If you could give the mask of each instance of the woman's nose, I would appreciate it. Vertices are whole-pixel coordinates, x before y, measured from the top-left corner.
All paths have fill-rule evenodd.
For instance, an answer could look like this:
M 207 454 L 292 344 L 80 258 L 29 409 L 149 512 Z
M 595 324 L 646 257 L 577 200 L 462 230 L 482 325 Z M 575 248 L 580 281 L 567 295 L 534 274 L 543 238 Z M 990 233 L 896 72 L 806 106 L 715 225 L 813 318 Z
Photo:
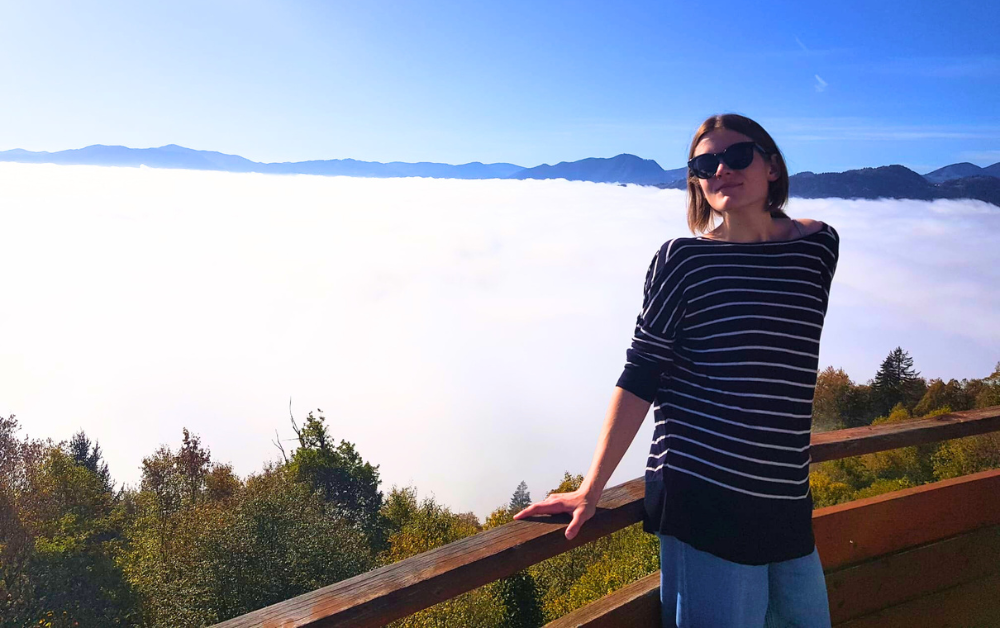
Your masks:
M 728 171 L 729 169 L 727 165 L 720 159 L 719 164 L 717 168 L 715 173 L 715 177 L 721 178 L 723 171 Z

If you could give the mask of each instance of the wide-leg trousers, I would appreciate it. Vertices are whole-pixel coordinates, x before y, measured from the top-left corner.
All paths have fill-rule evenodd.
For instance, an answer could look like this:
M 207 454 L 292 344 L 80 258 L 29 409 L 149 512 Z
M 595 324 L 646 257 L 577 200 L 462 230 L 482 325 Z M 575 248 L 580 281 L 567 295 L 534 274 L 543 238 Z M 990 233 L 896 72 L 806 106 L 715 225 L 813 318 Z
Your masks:
M 825 579 L 817 549 L 805 557 L 762 565 L 746 565 L 728 561 L 706 552 L 698 550 L 672 536 L 658 534 L 660 542 L 662 624 L 664 628 L 729 628 L 766 627 L 830 628 L 831 622 Z

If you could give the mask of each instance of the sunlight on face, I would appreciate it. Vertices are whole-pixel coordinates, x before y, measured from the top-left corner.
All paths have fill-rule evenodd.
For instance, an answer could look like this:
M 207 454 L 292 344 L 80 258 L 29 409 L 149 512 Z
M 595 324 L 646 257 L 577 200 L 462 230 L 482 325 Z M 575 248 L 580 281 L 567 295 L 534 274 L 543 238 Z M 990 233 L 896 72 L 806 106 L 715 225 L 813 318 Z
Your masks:
M 732 169 L 719 158 L 719 164 L 714 176 L 708 179 L 698 179 L 701 189 L 710 206 L 717 211 L 724 214 L 733 212 L 762 211 L 766 208 L 769 181 L 777 180 L 777 171 L 756 149 L 753 154 L 753 160 L 747 168 L 739 170 Z M 733 144 L 752 141 L 748 136 L 729 129 L 716 129 L 706 134 L 699 142 L 694 151 L 694 156 L 721 153 Z

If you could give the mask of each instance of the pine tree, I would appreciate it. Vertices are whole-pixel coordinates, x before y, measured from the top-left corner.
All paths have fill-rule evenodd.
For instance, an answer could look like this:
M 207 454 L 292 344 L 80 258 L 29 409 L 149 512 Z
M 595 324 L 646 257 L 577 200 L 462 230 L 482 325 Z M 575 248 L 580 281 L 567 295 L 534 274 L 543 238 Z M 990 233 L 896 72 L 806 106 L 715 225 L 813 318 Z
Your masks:
M 871 384 L 875 408 L 879 415 L 885 415 L 898 403 L 903 403 L 909 410 L 918 402 L 926 390 L 926 383 L 913 368 L 913 359 L 900 347 L 896 347 L 884 360 Z
M 515 490 L 509 504 L 509 509 L 512 514 L 515 514 L 531 505 L 531 500 L 527 485 L 525 481 L 521 481 Z
M 77 464 L 86 468 L 99 477 L 107 493 L 112 492 L 114 487 L 107 464 L 103 459 L 102 452 L 98 442 L 94 442 L 93 445 L 82 429 L 74 435 L 69 444 L 69 453 Z

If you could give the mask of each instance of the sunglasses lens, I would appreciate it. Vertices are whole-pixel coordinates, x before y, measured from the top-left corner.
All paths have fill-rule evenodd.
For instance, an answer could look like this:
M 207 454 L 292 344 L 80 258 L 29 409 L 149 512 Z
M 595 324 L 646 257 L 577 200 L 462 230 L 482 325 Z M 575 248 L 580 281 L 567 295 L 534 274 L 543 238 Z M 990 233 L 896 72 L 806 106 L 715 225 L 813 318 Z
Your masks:
M 725 150 L 722 156 L 723 162 L 732 169 L 739 170 L 747 168 L 753 162 L 753 156 L 754 146 L 752 142 L 744 142 L 732 145 Z
M 703 179 L 708 179 L 714 176 L 717 171 L 720 159 L 728 167 L 733 170 L 741 170 L 747 168 L 753 161 L 755 146 L 754 142 L 742 142 L 731 145 L 720 154 L 703 154 L 692 159 L 689 163 L 689 168 L 692 174 Z
M 714 155 L 708 154 L 704 154 L 692 159 L 689 166 L 692 173 L 699 178 L 706 179 L 710 178 L 714 175 L 718 168 L 719 162 L 718 158 Z

